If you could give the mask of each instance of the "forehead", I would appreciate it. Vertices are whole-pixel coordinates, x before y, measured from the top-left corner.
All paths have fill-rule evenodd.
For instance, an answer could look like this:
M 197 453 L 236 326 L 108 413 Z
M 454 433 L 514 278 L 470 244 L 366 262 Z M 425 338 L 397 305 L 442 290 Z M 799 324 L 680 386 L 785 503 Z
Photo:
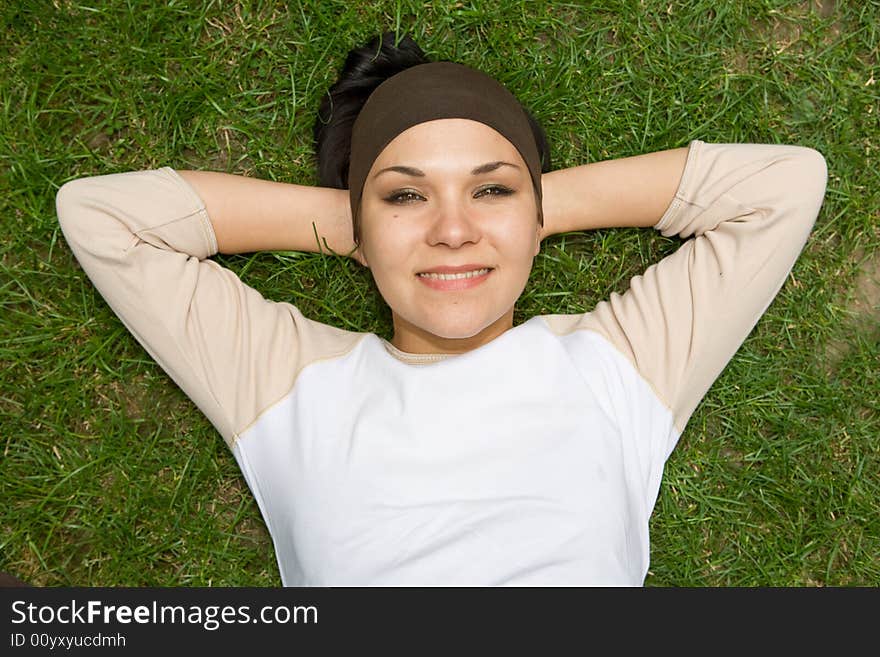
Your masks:
M 468 119 L 439 119 L 418 124 L 397 135 L 383 150 L 374 162 L 373 168 L 392 164 L 424 162 L 435 160 L 460 160 L 466 163 L 473 161 L 480 163 L 493 159 L 504 159 L 526 166 L 515 146 L 497 131 L 486 124 Z

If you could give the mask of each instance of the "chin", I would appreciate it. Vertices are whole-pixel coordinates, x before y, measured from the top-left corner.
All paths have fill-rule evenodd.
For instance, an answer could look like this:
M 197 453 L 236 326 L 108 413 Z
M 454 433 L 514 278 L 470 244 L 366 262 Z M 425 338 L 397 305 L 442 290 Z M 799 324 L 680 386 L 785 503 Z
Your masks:
M 419 326 L 423 330 L 436 336 L 446 339 L 466 339 L 474 337 L 487 327 L 486 325 L 478 324 L 471 322 L 433 322 Z
M 506 312 L 502 308 L 492 309 L 473 304 L 463 304 L 459 306 L 450 304 L 445 307 L 431 307 L 412 308 L 413 312 L 407 316 L 392 310 L 395 320 L 395 330 L 401 329 L 407 332 L 420 332 L 446 340 L 469 340 L 505 321 Z
M 468 329 L 450 330 L 448 331 L 436 332 L 435 335 L 447 339 L 457 339 L 461 340 L 473 338 L 481 332 L 486 327 L 478 327 L 480 328 Z
M 488 317 L 477 317 L 469 313 L 462 313 L 461 317 L 450 314 L 440 318 L 436 317 L 419 325 L 424 330 L 444 339 L 468 339 L 476 336 L 496 323 L 501 317 L 496 318 Z

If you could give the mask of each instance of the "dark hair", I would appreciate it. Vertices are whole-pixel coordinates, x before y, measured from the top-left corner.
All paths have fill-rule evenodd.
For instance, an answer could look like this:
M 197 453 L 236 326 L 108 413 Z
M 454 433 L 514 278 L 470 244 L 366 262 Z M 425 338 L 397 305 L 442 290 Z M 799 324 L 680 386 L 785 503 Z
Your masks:
M 388 31 L 379 37 L 375 37 L 367 44 L 350 51 L 336 81 L 322 99 L 313 131 L 319 186 L 341 189 L 347 188 L 351 149 L 351 140 L 353 124 L 370 94 L 385 80 L 410 67 L 431 61 L 417 44 L 406 34 L 395 45 L 395 32 Z M 523 107 L 537 144 L 541 162 L 542 172 L 549 172 L 551 165 L 549 145 L 544 131 L 527 109 Z

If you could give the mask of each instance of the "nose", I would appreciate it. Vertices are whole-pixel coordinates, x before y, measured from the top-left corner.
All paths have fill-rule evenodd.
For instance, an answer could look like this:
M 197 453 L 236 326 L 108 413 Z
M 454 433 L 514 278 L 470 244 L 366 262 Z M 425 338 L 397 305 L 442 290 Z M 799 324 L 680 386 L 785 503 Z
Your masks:
M 479 241 L 481 234 L 479 225 L 472 211 L 462 202 L 449 200 L 441 204 L 438 208 L 427 236 L 428 242 L 432 245 L 444 244 L 452 248 L 458 248 L 467 243 L 475 243 Z

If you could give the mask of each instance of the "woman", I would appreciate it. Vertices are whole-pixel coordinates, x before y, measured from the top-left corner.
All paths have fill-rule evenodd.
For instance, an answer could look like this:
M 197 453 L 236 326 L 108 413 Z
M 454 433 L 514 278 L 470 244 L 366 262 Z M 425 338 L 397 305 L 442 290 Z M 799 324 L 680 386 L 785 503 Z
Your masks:
M 457 63 L 429 62 L 408 38 L 397 49 L 388 35 L 351 54 L 316 123 L 316 150 L 323 187 L 313 188 L 213 173 L 164 169 L 81 179 L 62 186 L 57 203 L 62 232 L 93 283 L 135 337 L 210 420 L 232 449 L 272 535 L 284 585 L 502 585 L 643 584 L 649 561 L 648 521 L 658 493 L 663 466 L 700 400 L 778 292 L 809 235 L 825 194 L 825 160 L 814 150 L 795 146 L 707 143 L 550 172 L 544 133 L 510 93 L 491 77 Z M 677 251 L 632 279 L 629 289 L 583 314 L 539 316 L 513 327 L 513 312 L 543 238 L 562 232 L 617 226 L 650 227 L 686 239 Z M 319 251 L 323 244 L 368 266 L 393 316 L 393 340 L 333 327 L 305 318 L 294 305 L 269 301 L 209 258 L 213 254 L 285 249 Z

